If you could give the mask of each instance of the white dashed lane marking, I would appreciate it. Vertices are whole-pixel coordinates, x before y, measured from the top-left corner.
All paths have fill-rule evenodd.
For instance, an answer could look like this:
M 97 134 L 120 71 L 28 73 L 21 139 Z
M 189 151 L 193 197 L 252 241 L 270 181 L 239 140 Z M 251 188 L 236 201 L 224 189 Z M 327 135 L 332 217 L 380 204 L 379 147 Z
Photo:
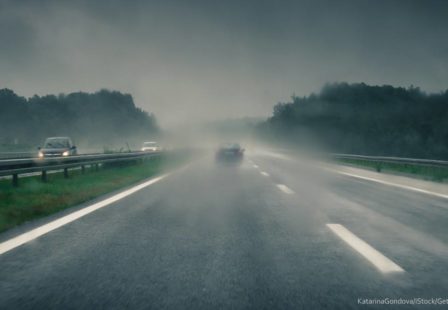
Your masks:
M 294 191 L 285 185 L 281 184 L 277 184 L 277 187 L 283 192 L 287 194 L 294 194 Z
M 380 271 L 383 273 L 404 272 L 404 270 L 398 265 L 388 258 L 364 241 L 355 235 L 342 225 L 338 224 L 327 224 L 330 230 L 370 262 Z

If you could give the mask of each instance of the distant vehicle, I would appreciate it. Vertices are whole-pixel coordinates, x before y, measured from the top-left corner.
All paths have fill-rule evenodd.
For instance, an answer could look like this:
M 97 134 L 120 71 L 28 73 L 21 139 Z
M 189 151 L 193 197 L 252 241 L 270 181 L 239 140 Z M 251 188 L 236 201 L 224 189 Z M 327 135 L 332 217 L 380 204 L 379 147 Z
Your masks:
M 162 150 L 161 146 L 159 146 L 157 142 L 151 141 L 147 142 L 144 142 L 142 146 L 141 151 L 150 152 L 155 152 L 160 151 Z
M 38 150 L 39 150 L 38 154 L 39 158 L 50 157 L 63 157 L 68 156 L 77 155 L 77 148 L 73 144 L 69 137 L 50 137 L 45 140 L 43 148 L 39 147 Z
M 221 145 L 217 151 L 216 154 L 216 160 L 221 161 L 240 161 L 243 159 L 244 155 L 244 149 L 237 143 L 226 143 L 222 145 Z

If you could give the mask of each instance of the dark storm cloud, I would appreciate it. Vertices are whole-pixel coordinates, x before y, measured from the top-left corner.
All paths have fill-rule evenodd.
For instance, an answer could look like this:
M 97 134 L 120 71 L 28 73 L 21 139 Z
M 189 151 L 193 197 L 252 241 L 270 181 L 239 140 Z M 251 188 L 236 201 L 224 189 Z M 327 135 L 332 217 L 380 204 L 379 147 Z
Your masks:
M 15 70 L 16 66 L 21 66 L 30 61 L 33 56 L 33 53 L 36 47 L 34 45 L 34 38 L 35 32 L 31 24 L 27 23 L 27 21 L 21 18 L 17 18 L 16 14 L 9 14 L 9 12 L 5 10 L 6 11 L 0 11 L 0 40 L 1 44 L 0 53 L 0 62 L 3 66 L 1 67 L 2 75 L 7 74 L 6 70 Z
M 446 37 L 448 22 L 448 6 L 446 1 L 177 1 L 138 1 L 134 0 L 86 1 L 0 1 L 0 38 L 2 45 L 0 53 L 0 85 L 26 95 L 96 89 L 105 87 L 132 93 L 139 105 L 158 114 L 162 124 L 174 124 L 179 121 L 252 115 L 267 115 L 275 102 L 286 99 L 292 94 L 305 95 L 320 88 L 324 83 L 334 81 L 365 82 L 374 84 L 417 85 L 428 91 L 439 91 L 446 88 L 448 79 L 448 41 Z

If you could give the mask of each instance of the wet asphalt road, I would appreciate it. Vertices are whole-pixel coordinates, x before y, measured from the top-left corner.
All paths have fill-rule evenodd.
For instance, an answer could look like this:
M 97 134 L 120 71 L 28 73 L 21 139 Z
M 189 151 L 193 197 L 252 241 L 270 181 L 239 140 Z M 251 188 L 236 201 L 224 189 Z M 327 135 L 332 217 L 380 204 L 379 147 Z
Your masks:
M 366 298 L 448 298 L 448 200 L 334 174 L 315 172 L 312 167 L 260 154 L 249 155 L 241 165 L 218 165 L 209 157 L 151 186 L 0 256 L 0 309 L 321 309 L 367 309 L 371 307 L 358 303 Z M 327 223 L 339 223 L 403 268 L 406 272 L 387 274 L 383 273 L 328 229 Z M 445 308 L 441 306 L 416 305 L 412 307 L 400 305 L 387 308 Z M 277 184 L 283 184 L 293 192 L 288 194 L 279 188 Z

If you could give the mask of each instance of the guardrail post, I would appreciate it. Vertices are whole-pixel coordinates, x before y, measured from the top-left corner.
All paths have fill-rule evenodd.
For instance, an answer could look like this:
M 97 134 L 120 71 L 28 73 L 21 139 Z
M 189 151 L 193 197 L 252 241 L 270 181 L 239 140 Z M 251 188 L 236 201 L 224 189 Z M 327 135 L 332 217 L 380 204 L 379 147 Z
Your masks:
M 85 166 L 83 165 L 81 165 L 81 173 L 84 174 L 85 172 Z
M 68 178 L 69 177 L 68 174 L 68 168 L 64 168 L 64 178 Z
M 376 166 L 376 168 L 377 172 L 381 172 L 382 168 L 381 162 L 378 162 Z
M 42 170 L 42 173 L 41 178 L 42 182 L 47 182 L 47 172 L 46 170 Z
M 13 174 L 12 177 L 12 183 L 13 187 L 18 187 L 18 174 Z

